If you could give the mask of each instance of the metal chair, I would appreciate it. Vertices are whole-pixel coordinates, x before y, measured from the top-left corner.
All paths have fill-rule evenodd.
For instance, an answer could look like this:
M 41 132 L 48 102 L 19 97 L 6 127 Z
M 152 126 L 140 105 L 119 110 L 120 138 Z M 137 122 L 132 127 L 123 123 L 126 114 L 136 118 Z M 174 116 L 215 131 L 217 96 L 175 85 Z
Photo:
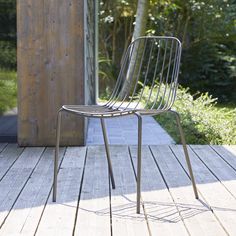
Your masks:
M 106 129 L 104 119 L 128 115 L 136 115 L 138 119 L 138 145 L 137 180 L 137 213 L 140 213 L 141 181 L 141 160 L 142 138 L 142 115 L 149 115 L 154 116 L 164 112 L 171 112 L 175 115 L 187 164 L 193 187 L 195 197 L 198 198 L 198 194 L 186 145 L 185 139 L 181 125 L 179 114 L 171 109 L 176 97 L 176 92 L 178 85 L 178 78 L 181 54 L 181 43 L 176 37 L 155 36 L 139 37 L 129 45 L 121 63 L 121 69 L 114 89 L 108 101 L 105 105 L 63 105 L 59 111 L 57 117 L 56 146 L 54 166 L 53 201 L 56 201 L 58 163 L 58 157 L 60 137 L 61 113 L 66 112 L 72 113 L 84 117 L 99 118 L 101 121 L 105 147 L 112 187 L 115 188 L 115 182 L 111 162 Z M 141 109 L 139 104 L 142 104 L 145 99 L 145 103 Z M 148 85 L 149 86 L 148 95 L 145 91 Z

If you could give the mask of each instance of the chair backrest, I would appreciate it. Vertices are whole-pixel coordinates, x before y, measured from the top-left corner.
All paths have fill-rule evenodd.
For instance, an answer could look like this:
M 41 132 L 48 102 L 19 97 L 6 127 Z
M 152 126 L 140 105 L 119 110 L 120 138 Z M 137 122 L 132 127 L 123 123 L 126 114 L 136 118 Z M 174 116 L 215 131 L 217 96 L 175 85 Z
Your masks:
M 144 36 L 136 39 L 130 44 L 125 53 L 121 65 L 121 69 L 114 89 L 108 101 L 105 106 L 116 109 L 121 109 L 138 108 L 141 101 L 145 101 L 144 108 L 164 110 L 170 109 L 175 99 L 178 82 L 178 78 L 181 53 L 181 43 L 176 37 L 154 36 Z

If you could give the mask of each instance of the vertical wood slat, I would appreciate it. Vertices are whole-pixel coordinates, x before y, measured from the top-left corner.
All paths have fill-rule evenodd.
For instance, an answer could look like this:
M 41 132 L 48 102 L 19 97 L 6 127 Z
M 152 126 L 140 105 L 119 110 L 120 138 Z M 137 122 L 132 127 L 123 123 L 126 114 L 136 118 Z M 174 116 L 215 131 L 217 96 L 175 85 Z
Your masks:
M 28 0 L 17 1 L 18 52 L 18 143 L 22 146 L 32 145 L 36 146 L 45 145 L 54 145 L 55 141 L 55 124 L 57 111 L 62 104 L 85 104 L 84 79 L 84 0 L 71 0 L 67 1 L 57 0 L 44 0 L 40 1 Z M 62 125 L 62 134 L 61 145 L 79 145 L 84 144 L 84 136 L 85 124 L 83 119 L 70 115 L 65 115 L 64 118 L 66 125 Z
M 96 29 L 97 29 L 97 22 L 96 13 L 98 9 L 96 7 L 96 1 L 92 0 L 87 0 L 85 6 L 84 10 L 85 12 L 84 25 L 85 29 L 85 71 L 86 77 L 85 75 L 86 80 L 85 82 L 86 98 L 85 98 L 88 104 L 92 104 L 96 103 L 96 99 L 97 93 L 95 86 L 96 88 L 96 84 L 97 70 L 96 72 L 97 65 L 96 44 L 97 37 L 98 37 Z

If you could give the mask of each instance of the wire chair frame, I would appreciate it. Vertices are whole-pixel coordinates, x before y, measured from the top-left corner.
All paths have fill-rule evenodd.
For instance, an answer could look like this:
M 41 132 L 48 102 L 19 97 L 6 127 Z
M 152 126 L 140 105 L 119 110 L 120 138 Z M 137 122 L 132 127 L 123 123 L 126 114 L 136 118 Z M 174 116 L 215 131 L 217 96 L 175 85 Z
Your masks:
M 120 72 L 114 89 L 108 101 L 104 106 L 111 109 L 124 110 L 137 108 L 143 99 L 145 86 L 150 85 L 150 92 L 144 108 L 148 109 L 147 104 L 151 101 L 150 99 L 155 92 L 155 98 L 151 105 L 149 103 L 149 109 L 163 110 L 167 110 L 171 108 L 175 100 L 178 83 L 178 78 L 181 54 L 181 43 L 176 37 L 163 37 L 152 36 L 148 37 L 141 37 L 133 41 L 129 46 L 125 54 Z M 132 81 L 133 83 L 133 87 L 122 94 L 124 86 L 127 86 L 126 80 Z M 142 82 L 142 87 L 141 89 L 137 86 Z M 161 87 L 163 92 L 161 95 Z M 162 100 L 158 100 L 161 96 Z M 137 58 L 139 54 L 140 58 Z M 158 88 L 155 90 L 154 87 Z M 130 83 L 130 87 L 132 87 Z
M 110 97 L 104 105 L 63 105 L 58 112 L 56 134 L 56 146 L 54 162 L 53 200 L 56 201 L 57 188 L 58 158 L 60 139 L 61 117 L 61 112 L 68 112 L 84 117 L 88 117 L 99 118 L 101 122 L 109 173 L 111 180 L 112 188 L 115 189 L 115 183 L 110 156 L 107 134 L 104 119 L 120 116 L 129 115 L 136 115 L 138 119 L 138 147 L 137 154 L 138 158 L 137 165 L 137 213 L 140 213 L 141 185 L 141 165 L 142 143 L 142 115 L 150 115 L 154 116 L 164 112 L 172 112 L 175 116 L 186 160 L 194 191 L 195 197 L 198 198 L 198 194 L 195 182 L 190 160 L 184 135 L 180 121 L 180 116 L 176 111 L 170 110 L 175 100 L 178 86 L 178 79 L 181 55 L 181 43 L 176 37 L 156 36 L 147 36 L 143 37 L 139 37 L 130 44 L 126 51 L 123 58 L 121 67 L 116 84 Z M 149 86 L 149 93 L 144 90 Z

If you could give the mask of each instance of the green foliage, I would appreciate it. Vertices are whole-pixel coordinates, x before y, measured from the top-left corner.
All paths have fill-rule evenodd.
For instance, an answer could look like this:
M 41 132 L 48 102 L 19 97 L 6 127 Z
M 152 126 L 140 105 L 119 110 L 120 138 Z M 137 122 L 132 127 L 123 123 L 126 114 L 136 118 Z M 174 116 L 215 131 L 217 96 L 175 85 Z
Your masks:
M 172 109 L 175 110 L 179 113 L 181 117 L 181 121 L 183 128 L 185 132 L 186 138 L 187 143 L 192 144 L 236 144 L 236 109 L 231 109 L 221 108 L 217 107 L 216 99 L 211 97 L 208 93 L 198 94 L 193 96 L 189 93 L 189 89 L 186 89 L 182 87 L 179 87 L 176 100 Z M 156 117 L 157 121 L 167 130 L 177 143 L 180 143 L 180 139 L 178 135 L 177 124 L 176 126 L 175 117 L 170 113 L 163 113 Z M 149 88 L 147 86 L 145 89 L 145 95 L 144 99 L 148 97 L 149 92 Z
M 4 68 L 10 70 L 15 70 L 16 68 L 16 0 L 0 0 L 0 68 Z
M 99 96 L 102 98 L 108 98 L 112 91 L 111 90 L 112 87 L 114 87 L 114 82 L 115 84 L 116 79 L 114 76 L 117 72 L 116 73 L 117 68 L 113 65 L 111 60 L 107 59 L 104 57 L 99 57 L 99 62 L 98 60 L 99 66 L 99 70 L 98 75 L 99 73 L 99 82 L 100 82 L 99 86 L 100 86 L 103 88 L 101 92 L 101 89 L 100 92 Z
M 202 41 L 193 45 L 187 50 L 183 50 L 183 54 L 181 70 L 180 80 L 183 85 L 190 87 L 192 92 L 200 91 L 203 92 L 209 92 L 219 99 L 219 102 L 229 102 L 233 101 L 236 102 L 236 96 L 234 92 L 233 92 L 236 88 L 236 58 L 230 50 L 230 47 L 227 45 L 220 44 L 207 41 Z
M 16 67 L 16 0 L 0 0 L 0 115 L 7 110 L 16 106 L 17 89 L 16 82 L 16 71 L 15 73 Z
M 202 92 L 208 92 L 219 99 L 218 102 L 236 103 L 236 96 L 234 92 L 236 88 L 236 46 L 235 42 L 236 38 L 236 24 L 235 20 L 236 16 L 236 2 L 232 0 L 188 0 L 184 1 L 180 0 L 164 0 L 160 1 L 154 1 L 150 10 L 149 33 L 159 35 L 172 35 L 177 37 L 182 41 L 183 45 L 182 61 L 180 77 L 180 83 L 186 87 L 190 87 L 191 92 L 196 92 L 200 90 Z
M 146 34 L 155 35 L 169 35 L 178 37 L 183 42 L 182 64 L 180 70 L 180 83 L 186 87 L 190 87 L 191 92 L 208 92 L 219 99 L 218 102 L 231 103 L 236 104 L 236 97 L 235 93 L 236 85 L 236 33 L 236 2 L 232 0 L 150 0 L 150 5 L 147 29 Z M 100 8 L 100 55 L 111 61 L 112 67 L 111 72 L 114 75 L 110 78 L 116 78 L 120 60 L 124 51 L 132 37 L 133 27 L 133 22 L 135 22 L 135 15 L 137 1 L 129 0 L 122 0 L 108 1 L 102 0 Z
M 16 67 L 16 49 L 14 43 L 10 42 L 2 41 L 0 41 L 0 68 L 11 69 L 15 69 Z
M 101 0 L 100 3 L 99 30 L 99 69 L 101 77 L 99 77 L 100 81 L 99 88 L 102 95 L 108 94 L 111 89 L 111 85 L 115 83 L 117 77 L 119 72 L 120 63 L 122 56 L 130 41 L 132 37 L 133 32 L 133 28 L 134 15 L 136 11 L 136 0 L 117 0 L 113 1 L 105 0 Z
M 1 114 L 7 110 L 16 106 L 17 98 L 17 93 L 16 76 L 16 72 L 12 71 L 8 71 L 0 70 L 0 114 Z
M 2 40 L 11 41 L 15 41 L 16 37 L 16 0 L 0 0 L 0 37 Z

